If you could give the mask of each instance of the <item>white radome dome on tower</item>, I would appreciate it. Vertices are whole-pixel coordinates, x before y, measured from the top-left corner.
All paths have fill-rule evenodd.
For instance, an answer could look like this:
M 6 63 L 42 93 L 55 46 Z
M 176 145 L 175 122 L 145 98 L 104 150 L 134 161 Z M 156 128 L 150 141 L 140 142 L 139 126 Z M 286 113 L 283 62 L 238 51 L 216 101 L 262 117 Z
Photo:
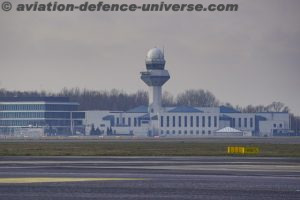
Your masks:
M 153 60 L 164 59 L 164 54 L 161 50 L 161 49 L 155 47 L 155 48 L 150 49 L 147 54 L 146 59 L 149 60 Z

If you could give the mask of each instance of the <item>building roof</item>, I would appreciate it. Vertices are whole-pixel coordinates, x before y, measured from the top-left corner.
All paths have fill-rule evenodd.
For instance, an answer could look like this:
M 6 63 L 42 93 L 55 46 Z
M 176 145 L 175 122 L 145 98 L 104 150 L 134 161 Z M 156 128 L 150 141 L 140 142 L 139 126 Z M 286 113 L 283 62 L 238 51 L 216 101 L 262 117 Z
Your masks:
M 267 119 L 267 118 L 263 116 L 257 115 L 255 115 L 255 120 L 262 121 L 268 120 Z
M 155 115 L 151 117 L 151 120 L 158 120 L 158 116 L 156 115 Z
M 130 113 L 147 113 L 148 111 L 148 107 L 146 106 L 142 106 L 144 105 L 140 106 L 134 108 L 127 111 L 125 112 Z
M 0 102 L 42 102 L 69 102 L 69 98 L 67 97 L 59 97 L 51 96 L 37 97 L 31 96 L 33 97 L 0 97 Z
M 202 111 L 190 106 L 179 106 L 177 107 L 176 107 L 168 111 L 169 112 L 175 112 L 179 113 L 184 112 L 189 113 L 200 112 L 204 112 Z
M 220 106 L 220 113 L 241 113 L 241 112 L 231 107 L 225 106 Z
M 112 115 L 107 115 L 102 118 L 104 120 L 110 120 L 114 119 L 114 116 Z
M 229 120 L 233 119 L 229 116 L 224 114 L 220 116 L 220 120 Z
M 231 127 L 225 127 L 223 128 L 222 128 L 216 131 L 216 133 L 242 133 L 242 131 Z
M 150 120 L 150 114 L 148 113 L 142 116 L 138 117 L 138 119 L 143 120 Z

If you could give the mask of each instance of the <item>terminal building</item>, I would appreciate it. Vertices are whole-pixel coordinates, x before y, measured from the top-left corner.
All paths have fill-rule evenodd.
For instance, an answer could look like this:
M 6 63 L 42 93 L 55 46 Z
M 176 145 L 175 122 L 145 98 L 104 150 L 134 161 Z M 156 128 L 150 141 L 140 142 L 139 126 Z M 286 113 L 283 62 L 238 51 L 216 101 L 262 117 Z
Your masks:
M 31 134 L 38 136 L 55 135 L 69 135 L 81 133 L 84 133 L 85 129 L 83 125 L 83 121 L 85 118 L 85 112 L 79 112 L 78 109 L 79 104 L 74 102 L 70 102 L 69 98 L 65 97 L 0 97 L 0 134 L 3 135 L 18 136 L 26 133 L 30 135 Z
M 166 63 L 163 52 L 158 48 L 152 48 L 147 54 L 145 62 L 146 66 L 146 71 L 142 72 L 140 78 L 149 88 L 149 106 L 141 106 L 125 111 L 115 112 L 117 111 L 86 111 L 86 123 L 87 127 L 91 127 L 91 123 L 95 127 L 101 129 L 101 132 L 110 135 L 130 135 L 146 137 L 187 137 L 220 136 L 224 137 L 229 136 L 269 136 L 280 135 L 286 133 L 290 130 L 290 120 L 289 113 L 285 112 L 242 113 L 232 108 L 224 106 L 216 107 L 191 107 L 187 106 L 171 107 L 162 107 L 162 87 L 170 78 L 169 72 L 165 68 Z

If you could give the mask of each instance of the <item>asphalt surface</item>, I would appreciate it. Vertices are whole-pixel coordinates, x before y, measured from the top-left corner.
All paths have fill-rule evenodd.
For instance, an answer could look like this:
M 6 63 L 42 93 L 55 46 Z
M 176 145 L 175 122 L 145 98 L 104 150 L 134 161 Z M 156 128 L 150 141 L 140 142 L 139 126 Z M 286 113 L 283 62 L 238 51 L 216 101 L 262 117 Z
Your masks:
M 27 200 L 44 199 L 118 199 L 222 199 L 273 199 L 300 199 L 300 158 L 280 158 L 204 157 L 0 157 L 0 199 L 23 199 Z M 28 181 L 38 180 L 38 182 L 30 183 L 22 182 L 24 179 Z M 5 183 L 9 179 L 13 183 Z M 98 179 L 91 181 L 91 178 Z
M 11 142 L 44 142 L 48 143 L 51 142 L 55 143 L 78 142 L 117 142 L 154 142 L 152 141 L 158 142 L 162 142 L 162 143 L 166 142 L 170 143 L 171 142 L 185 142 L 208 143 L 228 143 L 233 144 L 231 143 L 246 144 L 300 144 L 300 137 L 240 137 L 236 137 L 232 138 L 224 137 L 211 137 L 189 138 L 156 138 L 128 136 L 106 136 L 102 137 L 96 136 L 71 136 L 67 137 L 63 136 L 36 137 L 32 138 L 26 137 L 8 137 L 0 135 L 0 144 L 4 142 L 4 143 Z

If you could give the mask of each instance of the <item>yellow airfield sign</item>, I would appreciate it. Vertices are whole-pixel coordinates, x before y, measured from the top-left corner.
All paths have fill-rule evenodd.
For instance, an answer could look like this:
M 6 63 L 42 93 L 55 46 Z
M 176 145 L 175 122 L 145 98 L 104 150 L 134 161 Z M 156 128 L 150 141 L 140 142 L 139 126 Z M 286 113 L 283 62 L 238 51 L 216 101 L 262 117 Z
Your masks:
M 248 147 L 232 146 L 228 146 L 227 149 L 227 153 L 230 154 L 258 154 L 259 152 L 259 148 L 257 147 Z

